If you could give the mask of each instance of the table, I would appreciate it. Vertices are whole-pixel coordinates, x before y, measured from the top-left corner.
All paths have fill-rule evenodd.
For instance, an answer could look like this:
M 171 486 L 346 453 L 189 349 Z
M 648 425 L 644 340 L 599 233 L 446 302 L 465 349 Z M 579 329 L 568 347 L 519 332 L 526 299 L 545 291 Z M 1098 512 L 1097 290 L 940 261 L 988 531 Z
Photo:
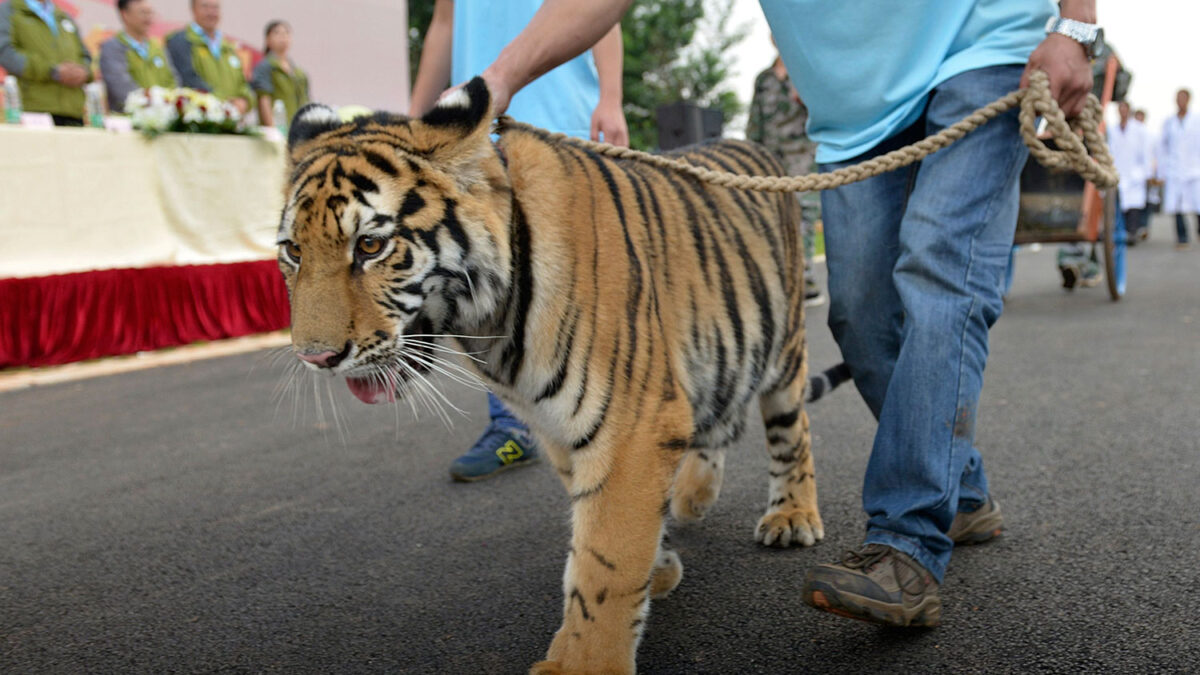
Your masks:
M 35 276 L 101 269 L 273 259 L 284 183 L 285 155 L 280 144 L 250 137 L 180 134 L 165 134 L 151 141 L 135 133 L 118 133 L 87 129 L 28 130 L 0 125 L 0 278 Z
M 84 129 L 35 130 L 0 126 L 0 368 L 58 363 L 277 329 L 289 325 L 286 291 L 275 265 L 275 234 L 283 199 L 286 159 L 282 144 L 249 137 L 166 134 L 150 141 L 137 134 Z

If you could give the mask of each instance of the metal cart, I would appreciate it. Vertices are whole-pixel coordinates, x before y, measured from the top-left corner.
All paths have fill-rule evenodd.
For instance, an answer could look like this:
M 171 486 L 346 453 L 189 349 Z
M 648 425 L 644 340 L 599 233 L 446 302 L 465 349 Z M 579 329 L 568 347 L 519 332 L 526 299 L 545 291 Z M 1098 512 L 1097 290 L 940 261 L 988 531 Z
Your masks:
M 1023 169 L 1020 181 L 1020 204 L 1014 244 L 1087 242 L 1093 244 L 1093 257 L 1103 257 L 1105 277 L 1112 300 L 1117 301 L 1124 295 L 1126 288 L 1126 230 L 1117 205 L 1118 197 L 1116 188 L 1103 192 L 1073 173 L 1058 173 L 1050 171 L 1031 158 Z M 1116 56 L 1109 50 L 1102 70 L 1103 76 L 1097 78 L 1098 94 L 1104 109 L 1112 99 L 1119 66 Z

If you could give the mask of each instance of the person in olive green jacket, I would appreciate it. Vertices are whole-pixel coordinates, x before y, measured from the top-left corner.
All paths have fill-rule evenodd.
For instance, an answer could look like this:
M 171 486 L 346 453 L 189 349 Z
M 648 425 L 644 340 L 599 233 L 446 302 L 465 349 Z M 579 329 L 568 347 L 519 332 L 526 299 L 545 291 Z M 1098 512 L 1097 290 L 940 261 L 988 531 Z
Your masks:
M 253 71 L 251 85 L 258 98 L 258 111 L 260 122 L 263 126 L 275 126 L 281 123 L 286 124 L 293 118 L 297 110 L 309 102 L 308 77 L 288 56 L 291 42 L 291 30 L 289 24 L 279 19 L 268 23 L 265 32 L 265 55 Z M 277 100 L 283 102 L 287 117 L 283 120 L 274 120 L 274 104 Z
M 51 114 L 57 126 L 82 126 L 85 100 L 82 87 L 92 80 L 91 59 L 80 38 L 77 26 L 69 16 L 57 8 L 51 0 L 9 0 L 0 5 L 0 66 L 18 78 L 23 110 Z
M 232 42 L 224 38 L 218 27 L 220 16 L 220 0 L 190 0 L 194 21 L 189 26 L 169 35 L 166 41 L 167 52 L 173 66 L 178 74 L 181 86 L 208 92 L 235 105 L 243 115 L 249 110 L 252 94 L 245 78 L 241 61 Z
M 117 5 L 124 30 L 100 46 L 100 71 L 105 84 L 110 111 L 118 113 L 123 112 L 125 99 L 133 91 L 156 86 L 174 89 L 177 85 L 177 78 L 161 46 L 149 40 L 149 31 L 155 19 L 154 9 L 147 0 L 118 0 Z

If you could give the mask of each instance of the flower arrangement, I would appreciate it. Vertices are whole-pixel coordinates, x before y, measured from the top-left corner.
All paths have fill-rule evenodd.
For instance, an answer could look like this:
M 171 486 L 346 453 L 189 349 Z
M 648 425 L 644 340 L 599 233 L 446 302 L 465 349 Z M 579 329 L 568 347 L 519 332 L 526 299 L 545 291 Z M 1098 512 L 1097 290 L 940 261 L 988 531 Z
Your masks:
M 133 128 L 152 138 L 164 132 L 173 132 L 215 134 L 253 134 L 253 130 L 241 124 L 241 116 L 236 107 L 208 93 L 186 88 L 170 89 L 153 87 L 132 91 L 125 100 L 125 112 L 130 115 Z

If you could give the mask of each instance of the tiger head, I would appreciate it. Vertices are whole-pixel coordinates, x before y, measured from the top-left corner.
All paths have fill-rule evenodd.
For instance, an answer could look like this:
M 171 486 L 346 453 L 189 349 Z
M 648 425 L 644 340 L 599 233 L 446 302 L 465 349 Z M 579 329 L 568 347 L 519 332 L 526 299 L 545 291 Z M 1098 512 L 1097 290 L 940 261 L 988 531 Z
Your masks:
M 503 163 L 490 139 L 490 95 L 482 79 L 478 78 L 445 98 L 420 120 L 384 112 L 344 122 L 330 107 L 308 104 L 297 113 L 288 137 L 289 174 L 278 238 L 278 263 L 286 281 L 291 302 L 293 351 L 309 368 L 344 375 L 353 394 L 369 403 L 395 400 L 416 375 L 426 373 L 438 360 L 434 337 L 478 324 L 496 311 L 508 294 L 511 253 L 509 233 L 513 194 Z

